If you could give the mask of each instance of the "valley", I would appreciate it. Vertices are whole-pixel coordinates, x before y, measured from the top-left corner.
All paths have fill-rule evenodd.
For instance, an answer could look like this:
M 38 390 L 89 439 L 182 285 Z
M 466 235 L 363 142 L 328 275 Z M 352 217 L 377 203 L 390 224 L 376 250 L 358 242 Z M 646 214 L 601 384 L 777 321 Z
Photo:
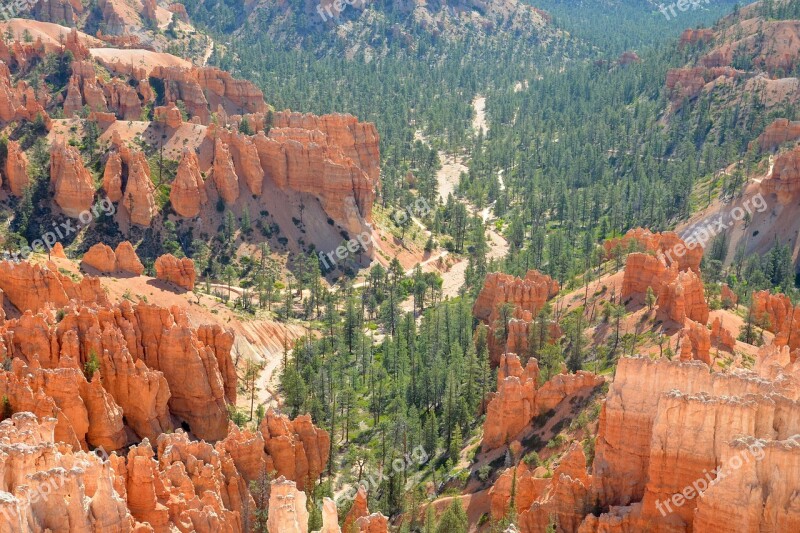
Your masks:
M 0 278 L 0 533 L 212 533 L 768 533 L 800 530 L 800 237 L 800 10 L 793 0 L 762 0 L 743 6 L 723 0 L 665 17 L 653 2 L 546 0 L 369 1 L 337 8 L 335 3 L 210 0 L 32 0 L 0 22 Z

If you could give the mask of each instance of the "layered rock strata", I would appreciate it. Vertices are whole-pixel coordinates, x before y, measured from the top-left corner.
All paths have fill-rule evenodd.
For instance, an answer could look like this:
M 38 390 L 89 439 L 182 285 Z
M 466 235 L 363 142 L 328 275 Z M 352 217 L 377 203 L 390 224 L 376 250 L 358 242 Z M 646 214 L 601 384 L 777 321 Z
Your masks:
M 558 283 L 550 277 L 531 269 L 523 279 L 501 273 L 489 273 L 473 307 L 473 316 L 486 323 L 489 327 L 488 341 L 491 359 L 494 364 L 499 363 L 501 355 L 510 348 L 521 348 L 523 343 L 527 346 L 527 334 L 529 325 L 550 298 L 556 295 L 559 289 Z M 514 321 L 513 332 L 511 327 L 507 328 L 507 335 L 505 339 L 498 339 L 495 330 L 499 326 L 500 310 L 504 304 L 510 304 L 513 308 L 511 317 Z
M 484 451 L 495 449 L 513 441 L 530 422 L 540 414 L 545 413 L 559 405 L 566 398 L 571 397 L 580 392 L 589 392 L 604 382 L 602 377 L 589 372 L 580 371 L 575 374 L 559 374 L 554 376 L 540 387 L 538 383 L 539 377 L 538 362 L 530 358 L 524 370 L 516 354 L 505 354 L 501 358 L 497 379 L 497 392 L 492 395 L 487 406 L 482 445 Z

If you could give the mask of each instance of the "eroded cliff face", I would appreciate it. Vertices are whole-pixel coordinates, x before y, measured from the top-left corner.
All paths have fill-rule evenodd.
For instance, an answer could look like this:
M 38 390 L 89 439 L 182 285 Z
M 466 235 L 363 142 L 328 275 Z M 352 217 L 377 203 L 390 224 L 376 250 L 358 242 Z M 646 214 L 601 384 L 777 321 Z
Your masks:
M 556 407 L 565 399 L 579 392 L 589 392 L 604 382 L 602 377 L 589 372 L 580 371 L 574 374 L 559 374 L 554 376 L 540 387 L 538 383 L 539 377 L 539 368 L 536 359 L 531 358 L 523 370 L 519 358 L 514 354 L 509 353 L 501 356 L 497 379 L 497 392 L 492 395 L 487 406 L 483 433 L 482 450 L 488 451 L 510 443 L 539 415 Z
M 800 194 L 800 146 L 797 147 L 776 157 L 771 174 L 761 182 L 761 191 L 765 194 L 775 194 L 780 203 L 786 205 L 792 203 Z
M 527 349 L 528 335 L 530 324 L 548 301 L 557 294 L 559 287 L 555 280 L 535 270 L 530 270 L 523 279 L 501 273 L 489 273 L 473 307 L 473 315 L 489 326 L 488 335 L 489 352 L 493 364 L 500 364 L 502 353 L 513 352 L 523 353 Z M 495 333 L 503 324 L 498 323 L 501 307 L 505 304 L 510 304 L 513 308 L 505 339 L 497 337 Z M 558 332 L 554 328 L 551 332 L 551 337 L 558 336 Z
M 659 256 L 670 267 L 674 262 L 680 271 L 689 269 L 696 273 L 700 273 L 700 265 L 703 255 L 703 249 L 701 245 L 688 246 L 675 232 L 653 233 L 643 228 L 636 228 L 628 231 L 623 237 L 609 239 L 603 243 L 604 252 L 607 259 L 611 259 L 618 254 L 624 254 L 632 252 L 652 252 Z
M 56 419 L 48 418 L 38 420 L 32 413 L 18 413 L 0 424 L 0 468 L 5 474 L 0 482 L 0 513 L 4 517 L 0 524 L 0 531 L 7 533 L 42 531 L 131 531 L 135 522 L 127 509 L 124 497 L 115 490 L 115 472 L 110 463 L 104 461 L 96 454 L 73 449 L 55 440 Z
M 266 136 L 262 131 L 251 139 L 266 180 L 281 190 L 296 191 L 317 196 L 326 212 L 352 236 L 369 230 L 372 219 L 372 207 L 380 180 L 379 136 L 373 124 L 359 122 L 353 116 L 336 114 L 319 117 L 312 115 L 286 112 L 274 113 L 273 126 Z M 255 163 L 249 143 L 236 149 L 237 168 L 247 169 Z M 259 171 L 253 170 L 248 181 L 251 190 L 258 188 Z M 235 141 L 242 145 L 241 137 L 234 137 Z
M 72 73 L 64 94 L 54 98 L 45 91 L 35 91 L 24 82 L 13 84 L 11 73 L 24 69 L 48 52 L 57 51 L 56 42 L 0 42 L 0 106 L 0 122 L 43 119 L 48 129 L 53 122 L 44 110 L 62 106 L 65 116 L 74 119 L 88 109 L 90 118 L 103 130 L 111 128 L 117 120 L 133 123 L 152 120 L 151 126 L 162 132 L 161 140 L 167 143 L 183 135 L 184 154 L 170 154 L 182 162 L 169 194 L 175 213 L 184 218 L 198 218 L 208 209 L 209 185 L 228 206 L 235 207 L 246 194 L 267 205 L 275 188 L 290 195 L 310 195 L 318 199 L 328 217 L 351 236 L 371 232 L 372 206 L 380 186 L 379 136 L 373 124 L 359 122 L 354 116 L 338 114 L 319 116 L 271 109 L 260 90 L 250 82 L 233 78 L 229 73 L 210 67 L 196 67 L 181 58 L 147 50 L 138 50 L 148 59 L 138 63 L 99 47 L 104 43 L 75 31 L 64 34 L 65 46 L 73 52 Z M 106 159 L 102 186 L 111 202 L 120 202 L 131 223 L 150 227 L 159 210 L 155 200 L 155 189 L 147 160 L 139 149 L 126 147 L 114 138 L 114 150 Z M 62 136 L 69 136 L 64 120 L 57 120 L 58 135 L 54 135 L 52 177 L 56 203 L 73 218 L 88 207 L 95 188 L 77 153 Z M 127 27 L 140 27 L 148 5 L 108 0 L 100 3 L 108 34 L 122 34 Z M 14 195 L 20 195 L 25 185 L 24 159 L 14 150 L 8 182 Z M 212 158 L 206 145 L 210 138 Z M 189 115 L 185 122 L 181 108 Z
M 783 143 L 800 139 L 800 121 L 791 121 L 785 118 L 779 118 L 771 123 L 758 138 L 757 140 L 761 150 L 770 150 L 778 147 Z
M 621 293 L 623 300 L 635 298 L 643 299 L 649 287 L 656 296 L 658 309 L 673 321 L 683 324 L 687 318 L 705 325 L 708 321 L 710 311 L 706 301 L 703 283 L 698 274 L 691 270 L 679 271 L 677 261 L 668 266 L 663 256 L 657 256 L 636 252 L 627 257 Z
M 800 369 L 789 349 L 769 345 L 759 352 L 754 369 L 712 373 L 704 362 L 641 358 L 622 358 L 601 414 L 594 462 L 589 476 L 582 446 L 575 441 L 561 458 L 551 478 L 543 467 L 533 471 L 523 462 L 504 471 L 488 492 L 492 517 L 497 521 L 507 515 L 512 489 L 516 495 L 517 526 L 524 533 L 542 532 L 557 517 L 558 530 L 585 533 L 604 533 L 720 531 L 729 532 L 794 531 L 800 523 L 800 508 L 796 503 L 796 467 L 800 458 L 800 409 Z
M 727 531 L 792 530 L 800 516 L 800 509 L 791 504 L 792 497 L 784 489 L 768 496 L 773 480 L 758 473 L 783 471 L 800 458 L 800 445 L 791 438 L 798 433 L 798 374 L 787 348 L 768 346 L 757 357 L 755 371 L 711 372 L 704 363 L 641 359 L 622 359 L 600 419 L 593 482 L 596 496 L 603 507 L 613 506 L 607 514 L 586 519 L 580 531 L 629 531 L 647 524 L 651 531 Z M 737 512 L 744 520 L 733 525 L 728 514 L 714 514 L 719 507 L 733 509 L 731 503 L 744 499 L 748 500 Z M 675 505 L 673 496 L 694 485 L 699 485 L 704 497 L 686 497 L 681 505 Z M 782 512 L 772 512 L 777 508 L 786 509 Z M 744 496 L 732 496 L 736 491 Z
M 791 300 L 783 294 L 773 294 L 768 291 L 758 291 L 752 295 L 752 306 L 750 311 L 755 322 L 765 329 L 775 334 L 773 343 L 777 346 L 788 346 L 793 350 L 800 349 L 800 331 L 797 327 L 800 323 L 800 306 L 793 306 Z
M 93 203 L 95 192 L 95 187 L 91 175 L 85 167 L 79 151 L 74 147 L 69 145 L 62 139 L 57 139 L 51 147 L 50 176 L 54 191 L 54 201 L 68 217 L 78 218 L 81 213 L 90 209 Z
M 228 429 L 226 402 L 235 402 L 235 375 L 230 358 L 233 336 L 217 326 L 190 327 L 184 311 L 177 308 L 170 310 L 143 303 L 133 305 L 126 300 L 119 304 L 109 305 L 95 278 L 85 277 L 80 283 L 40 265 L 2 263 L 0 275 L 4 294 L 11 304 L 24 311 L 20 318 L 2 321 L 1 351 L 13 360 L 12 371 L 2 373 L 7 386 L 18 392 L 9 396 L 14 411 L 28 409 L 14 404 L 22 398 L 34 398 L 40 392 L 55 399 L 55 407 L 68 414 L 58 420 L 61 435 L 76 435 L 69 443 L 118 449 L 127 443 L 126 437 L 120 436 L 122 411 L 132 431 L 141 438 L 154 436 L 173 427 L 169 415 L 179 418 L 197 437 L 213 440 L 223 439 Z M 82 371 L 90 360 L 98 368 L 94 375 Z M 59 393 L 56 384 L 73 393 Z M 53 312 L 54 308 L 62 309 L 60 318 Z M 97 439 L 92 437 L 92 427 L 96 428 Z M 91 423 L 95 414 L 99 422 Z M 38 287 L 48 290 L 29 290 Z
M 107 455 L 101 450 L 90 452 L 76 450 L 58 441 L 54 418 L 37 419 L 32 413 L 18 413 L 0 424 L 0 467 L 6 474 L 0 488 L 5 494 L 0 506 L 4 518 L 0 526 L 2 532 L 66 531 L 75 532 L 124 531 L 193 531 L 209 533 L 216 531 L 243 531 L 246 517 L 254 505 L 245 483 L 234 468 L 230 457 L 203 442 L 192 441 L 180 430 L 173 434 L 163 434 L 156 440 L 158 459 L 148 439 L 130 449 L 127 456 Z
M 195 285 L 196 273 L 193 260 L 189 258 L 177 258 L 171 254 L 167 254 L 157 258 L 155 262 L 156 278 L 170 282 L 188 291 L 192 291 Z

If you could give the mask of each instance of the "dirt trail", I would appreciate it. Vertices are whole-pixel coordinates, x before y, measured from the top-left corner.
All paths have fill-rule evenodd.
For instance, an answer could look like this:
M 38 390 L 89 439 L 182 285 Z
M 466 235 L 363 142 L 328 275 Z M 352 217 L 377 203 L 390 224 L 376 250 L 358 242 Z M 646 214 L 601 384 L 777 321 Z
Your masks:
M 444 202 L 448 195 L 456 189 L 461 172 L 469 171 L 462 155 L 451 156 L 440 152 L 439 156 L 443 165 L 437 174 L 438 187 L 440 196 Z M 487 226 L 487 239 L 489 246 L 488 259 L 498 259 L 504 257 L 508 250 L 508 244 L 505 238 L 497 232 L 493 223 L 494 219 L 490 205 L 479 212 L 477 208 L 468 202 L 467 206 L 473 215 L 480 215 Z M 463 259 L 453 265 L 443 276 L 444 280 L 442 289 L 444 297 L 456 297 L 464 282 L 467 264 L 467 260 Z M 489 132 L 485 112 L 486 98 L 480 95 L 471 101 L 476 114 L 472 124 L 474 129 L 483 131 L 484 135 Z M 503 188 L 502 172 L 499 176 Z
M 486 116 L 486 97 L 479 95 L 473 99 L 472 104 L 475 114 L 473 121 L 473 128 L 477 133 L 480 132 L 485 136 L 488 132 L 489 128 Z
M 209 60 L 214 51 L 214 43 L 213 39 L 208 38 L 209 43 L 206 51 L 203 58 L 201 66 L 207 66 Z

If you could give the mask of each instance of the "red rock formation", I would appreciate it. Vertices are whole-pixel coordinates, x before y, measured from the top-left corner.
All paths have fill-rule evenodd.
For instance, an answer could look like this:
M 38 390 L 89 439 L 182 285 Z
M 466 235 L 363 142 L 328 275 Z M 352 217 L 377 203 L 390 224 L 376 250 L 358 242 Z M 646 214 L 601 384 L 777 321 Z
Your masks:
M 790 121 L 785 118 L 779 118 L 771 123 L 758 138 L 759 145 L 762 151 L 771 150 L 786 142 L 792 141 L 800 139 L 800 121 Z
M 36 312 L 51 306 L 57 308 L 65 307 L 72 299 L 84 303 L 91 303 L 108 304 L 107 298 L 97 278 L 87 276 L 78 282 L 50 267 L 26 262 L 16 263 L 3 260 L 0 264 L 0 289 L 3 293 L 5 299 L 21 311 L 29 310 Z
M 306 506 L 307 496 L 302 490 L 298 490 L 295 483 L 281 476 L 271 483 L 269 506 L 270 511 L 268 516 L 267 529 L 269 533 L 307 533 L 309 516 Z
M 704 249 L 698 244 L 691 247 L 676 234 L 672 232 L 653 233 L 643 228 L 635 228 L 627 232 L 624 236 L 607 240 L 603 244 L 606 259 L 611 259 L 617 255 L 632 252 L 655 252 L 669 266 L 675 262 L 680 270 L 690 269 L 699 274 Z
M 712 323 L 711 336 L 711 343 L 720 349 L 726 350 L 729 352 L 733 353 L 736 346 L 736 338 L 734 334 L 722 325 L 722 322 L 718 316 Z
M 166 254 L 157 258 L 155 262 L 156 278 L 170 282 L 188 291 L 192 291 L 194 289 L 196 273 L 194 266 L 194 262 L 188 258 L 179 259 L 170 254 Z
M 550 524 L 556 523 L 561 531 L 577 531 L 583 519 L 581 515 L 576 515 L 576 510 L 589 510 L 593 504 L 591 491 L 592 477 L 587 474 L 586 459 L 582 446 L 577 442 L 573 442 L 568 450 L 561 459 L 553 474 L 548 486 L 529 507 L 518 513 L 518 520 L 521 531 L 527 532 L 546 531 Z
M 109 246 L 99 243 L 91 247 L 84 256 L 81 263 L 82 268 L 89 267 L 96 270 L 101 273 L 110 273 L 116 271 L 116 256 L 113 250 Z
M 524 279 L 501 273 L 489 273 L 473 307 L 473 315 L 489 325 L 489 333 L 488 338 L 490 355 L 493 363 L 498 363 L 503 352 L 509 347 L 527 346 L 527 327 L 543 307 L 547 301 L 559 291 L 558 283 L 553 279 L 534 270 L 530 270 Z M 513 318 L 522 322 L 514 324 L 513 331 L 510 326 L 505 345 L 494 333 L 499 315 L 499 308 L 507 302 L 515 307 Z
M 124 272 L 136 275 L 141 275 L 144 271 L 144 267 L 135 252 L 131 244 L 127 241 L 123 241 L 117 246 L 116 250 L 112 250 L 109 246 L 99 243 L 93 246 L 87 251 L 82 260 L 81 266 L 88 266 L 102 273 Z
M 51 252 L 52 257 L 66 259 L 66 255 L 64 251 L 63 245 L 59 242 L 56 242 Z
M 154 195 L 155 187 L 151 178 L 149 165 L 144 153 L 138 150 L 132 151 L 123 148 L 121 155 L 127 166 L 128 176 L 122 199 L 122 204 L 129 213 L 131 223 L 143 226 L 149 226 L 157 213 L 157 208 Z
M 717 64 L 721 62 L 710 62 L 705 66 L 671 69 L 667 72 L 666 81 L 666 85 L 669 95 L 670 100 L 675 104 L 679 104 L 686 99 L 692 99 L 698 96 L 703 90 L 707 84 L 721 77 L 735 79 L 741 77 L 741 73 L 730 67 Z
M 236 470 L 231 459 L 205 442 L 191 442 L 185 433 L 179 431 L 174 434 L 162 434 L 157 439 L 158 460 L 148 440 L 130 450 L 125 461 L 116 461 L 130 512 L 138 521 L 147 522 L 155 531 L 170 531 L 180 524 L 181 530 L 208 533 L 218 531 L 243 531 L 245 515 L 254 505 L 245 483 Z
M 165 81 L 165 97 L 167 101 L 184 101 L 190 116 L 199 116 L 202 124 L 209 124 L 211 115 L 210 110 L 216 111 L 220 105 L 226 111 L 238 114 L 253 113 L 266 113 L 268 109 L 262 93 L 255 85 L 248 81 L 235 79 L 227 72 L 211 67 L 189 69 L 157 66 L 152 71 L 151 75 Z
M 359 486 L 351 507 L 345 518 L 343 525 L 343 531 L 351 531 L 356 521 L 362 517 L 369 516 L 367 492 L 363 485 Z
M 269 458 L 267 460 L 267 471 L 275 470 L 278 475 L 296 481 L 298 487 L 302 490 L 310 483 L 315 481 L 324 469 L 327 463 L 329 454 L 330 438 L 328 432 L 313 425 L 309 415 L 301 415 L 291 422 L 286 416 L 276 414 L 270 408 L 261 424 L 260 429 Z
M 701 279 L 694 271 L 688 270 L 679 273 L 677 263 L 673 263 L 671 267 L 666 266 L 663 256 L 657 257 L 642 253 L 632 253 L 627 257 L 621 293 L 622 298 L 626 300 L 634 296 L 643 297 L 649 287 L 656 293 L 659 310 L 665 313 L 670 319 L 682 324 L 688 318 L 705 325 L 708 321 L 709 309 L 705 300 L 704 289 Z
M 636 52 L 630 51 L 624 51 L 619 57 L 617 61 L 618 65 L 626 66 L 633 63 L 637 63 L 641 62 L 641 59 Z
M 7 144 L 7 156 L 5 166 L 5 177 L 8 181 L 9 188 L 14 196 L 21 197 L 28 186 L 29 182 L 29 177 L 27 172 L 28 166 L 28 160 L 26 155 L 21 149 L 19 142 L 10 139 Z
M 800 194 L 800 145 L 792 150 L 778 156 L 775 160 L 771 174 L 761 182 L 761 191 L 765 194 L 776 194 L 779 202 L 784 205 L 793 202 Z
M 72 450 L 56 443 L 54 432 L 55 420 L 51 418 L 38 419 L 31 413 L 18 413 L 0 425 L 0 469 L 6 473 L 0 486 L 5 497 L 0 502 L 0 513 L 3 517 L 3 531 L 31 531 L 36 530 L 59 531 L 131 531 L 135 522 L 126 508 L 125 501 L 114 488 L 115 472 L 109 464 L 93 453 Z M 33 530 L 31 524 L 37 524 Z
M 800 456 L 796 439 L 772 441 L 760 448 L 760 442 L 751 437 L 733 440 L 722 449 L 720 464 L 734 465 L 742 462 L 744 466 L 732 470 L 729 475 L 707 489 L 697 503 L 697 511 L 693 521 L 693 531 L 716 531 L 728 533 L 752 532 L 768 530 L 781 531 L 800 531 L 800 515 L 793 504 L 794 495 L 786 489 L 793 483 L 789 479 L 794 472 L 800 471 Z M 751 456 L 762 460 L 743 460 Z
M 104 95 L 105 99 L 108 103 L 108 107 L 115 112 L 120 119 L 125 120 L 140 120 L 142 112 L 142 102 L 136 90 L 127 83 L 117 78 L 113 78 L 110 82 L 103 85 Z
M 176 129 L 182 125 L 183 121 L 183 117 L 179 108 L 173 104 L 168 106 L 159 106 L 154 109 L 154 121 L 165 125 L 169 128 Z
M 25 314 L 18 320 L 5 320 L 0 337 L 0 352 L 7 354 L 24 366 L 14 366 L 15 382 L 36 384 L 28 395 L 31 399 L 38 389 L 55 399 L 55 405 L 42 416 L 58 416 L 57 407 L 66 415 L 65 423 L 58 422 L 61 435 L 72 436 L 73 442 L 81 442 L 86 434 L 90 443 L 116 440 L 114 424 L 104 421 L 111 414 L 119 412 L 119 430 L 123 411 L 129 426 L 138 436 L 152 438 L 171 428 L 170 414 L 185 422 L 198 437 L 217 440 L 226 436 L 228 422 L 225 401 L 236 402 L 236 377 L 230 357 L 233 336 L 217 326 L 202 326 L 196 330 L 189 327 L 186 315 L 179 309 L 168 310 L 141 303 L 135 306 L 125 300 L 116 307 L 72 305 L 58 321 L 52 313 L 41 315 Z M 95 380 L 88 384 L 79 369 L 95 357 L 98 364 Z M 116 445 L 102 444 L 108 449 L 115 449 L 125 444 L 124 440 Z M 14 392 L 12 403 L 26 395 Z M 101 376 L 102 386 L 110 397 L 99 390 Z
M 750 312 L 755 323 L 767 330 L 775 334 L 774 344 L 778 346 L 790 346 L 792 351 L 800 348 L 800 333 L 798 333 L 798 325 L 800 321 L 800 306 L 794 307 L 788 297 L 782 294 L 772 294 L 768 291 L 760 291 L 753 294 L 752 299 L 752 306 Z
M 512 487 L 515 492 L 515 505 L 517 510 L 527 510 L 535 500 L 541 497 L 550 484 L 550 479 L 541 478 L 542 471 L 531 471 L 524 462 L 520 462 L 515 468 L 508 468 L 500 475 L 489 490 L 488 494 L 490 499 L 490 512 L 492 519 L 499 522 L 508 515 L 511 502 Z
M 501 362 L 498 368 L 498 384 L 497 391 L 487 405 L 484 427 L 482 447 L 484 451 L 495 449 L 514 440 L 525 427 L 537 416 L 554 408 L 566 398 L 574 395 L 580 391 L 588 391 L 603 383 L 603 378 L 594 374 L 582 371 L 575 374 L 561 374 L 554 376 L 542 386 L 538 388 L 539 369 L 536 359 L 530 359 L 524 371 L 516 354 L 506 354 L 501 357 Z
M 388 533 L 388 518 L 380 513 L 373 513 L 371 515 L 359 518 L 355 523 L 355 530 L 359 533 Z
M 275 114 L 273 127 L 267 137 L 262 131 L 253 138 L 266 177 L 281 189 L 310 193 L 318 197 L 327 213 L 351 234 L 367 231 L 371 218 L 371 210 L 379 180 L 379 169 L 378 136 L 372 124 L 358 122 L 354 117 L 347 115 L 326 115 L 322 117 L 284 112 Z
M 115 249 L 116 263 L 116 271 L 129 273 L 138 276 L 142 275 L 144 272 L 144 267 L 130 242 L 126 241 L 121 241 Z
M 25 5 L 31 7 L 31 13 L 35 18 L 35 20 L 71 26 L 77 21 L 77 14 L 82 13 L 83 7 L 80 2 L 65 0 L 39 0 Z
M 84 166 L 80 154 L 77 149 L 68 145 L 62 139 L 57 139 L 53 144 L 51 151 L 50 176 L 55 190 L 54 200 L 68 217 L 77 218 L 83 211 L 87 211 L 92 205 L 95 193 L 94 184 L 91 176 Z
M 189 23 L 189 17 L 184 4 L 180 3 L 172 3 L 167 6 L 167 9 L 175 15 L 177 19 L 187 23 Z
M 236 174 L 243 179 L 251 194 L 256 196 L 260 196 L 262 192 L 264 174 L 256 147 L 251 138 L 245 135 L 233 133 L 228 136 L 228 140 L 236 170 Z
M 735 308 L 738 304 L 738 297 L 733 291 L 726 283 L 721 286 L 721 290 L 720 294 L 723 307 L 733 307 Z
M 201 207 L 208 201 L 202 176 L 199 169 L 198 158 L 194 151 L 187 148 L 183 152 L 182 158 L 170 192 L 170 202 L 175 212 L 179 215 L 186 218 L 193 218 L 199 215 Z
M 687 45 L 693 45 L 699 42 L 707 43 L 713 40 L 714 34 L 712 29 L 687 29 L 682 34 L 680 38 L 679 45 L 684 48 Z
M 680 360 L 684 361 L 699 360 L 711 366 L 712 362 L 710 353 L 711 347 L 711 336 L 706 326 L 687 319 L 684 329 L 681 332 L 679 338 Z
M 143 7 L 142 10 L 142 17 L 147 20 L 148 20 L 157 24 L 158 22 L 156 8 L 156 0 L 142 0 Z
M 63 109 L 65 117 L 73 117 L 81 111 L 83 107 L 83 100 L 79 84 L 79 80 L 76 76 L 72 76 L 69 83 L 65 99 L 63 105 Z
M 665 311 L 668 317 L 678 323 L 683 323 L 687 318 L 705 325 L 708 321 L 710 312 L 705 298 L 704 287 L 700 276 L 694 272 L 688 270 L 679 273 L 675 279 L 662 288 L 658 295 L 659 308 Z
M 619 362 L 615 379 L 601 414 L 594 466 L 594 490 L 600 506 L 627 506 L 613 509 L 597 518 L 589 517 L 580 531 L 608 531 L 612 524 L 628 524 L 621 530 L 634 531 L 645 526 L 650 531 L 716 530 L 697 527 L 702 513 L 693 511 L 706 505 L 706 498 L 685 497 L 683 505 L 674 506 L 663 514 L 658 509 L 666 501 L 722 465 L 730 447 L 737 447 L 736 440 L 742 436 L 766 439 L 768 447 L 777 446 L 800 429 L 793 415 L 800 392 L 795 369 L 774 367 L 779 360 L 773 359 L 769 379 L 748 371 L 733 373 L 710 372 L 706 365 L 697 361 L 686 363 L 625 358 Z M 758 516 L 778 503 L 767 498 L 767 493 L 747 488 L 749 511 Z M 775 530 L 783 530 L 800 519 L 800 511 L 791 511 L 766 518 Z M 709 501 L 708 506 L 727 505 L 730 500 L 717 499 Z M 765 473 L 776 466 L 774 461 L 763 465 Z M 707 524 L 715 520 L 710 513 L 703 517 Z M 764 463 L 753 459 L 760 451 L 747 458 L 753 464 Z M 778 499 L 786 503 L 787 495 L 782 492 Z M 790 360 L 786 349 L 784 365 Z
M 215 141 L 214 147 L 214 160 L 212 174 L 214 184 L 220 197 L 226 204 L 230 205 L 235 203 L 239 196 L 239 179 L 236 173 L 228 146 L 218 137 Z

